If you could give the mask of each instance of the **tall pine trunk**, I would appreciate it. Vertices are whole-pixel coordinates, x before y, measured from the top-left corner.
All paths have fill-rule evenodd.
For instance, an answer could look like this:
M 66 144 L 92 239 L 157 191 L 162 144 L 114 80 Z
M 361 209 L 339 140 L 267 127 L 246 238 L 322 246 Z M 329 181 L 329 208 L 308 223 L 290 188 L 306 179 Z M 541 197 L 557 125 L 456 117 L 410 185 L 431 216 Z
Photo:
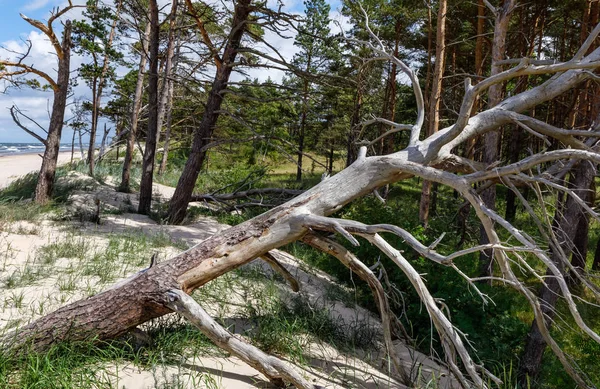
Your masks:
M 142 40 L 142 49 L 140 55 L 137 80 L 131 116 L 131 126 L 127 137 L 125 155 L 123 165 L 121 182 L 119 186 L 119 191 L 127 193 L 131 191 L 130 187 L 131 173 L 131 167 L 133 158 L 139 118 L 139 114 L 141 109 L 143 93 L 144 75 L 146 66 L 151 23 L 147 23 Z
M 143 158 L 142 175 L 140 185 L 140 194 L 138 212 L 144 214 L 149 214 L 151 210 L 154 161 L 156 146 L 158 127 L 158 64 L 159 34 L 158 11 L 157 0 L 150 0 L 149 5 L 151 26 L 150 31 L 149 52 L 150 56 L 149 61 L 149 81 L 148 92 L 149 96 L 148 105 L 148 120 L 147 133 Z
M 492 49 L 492 56 L 491 77 L 502 72 L 502 66 L 498 63 L 504 59 L 506 50 L 506 38 L 509 26 L 510 16 L 515 7 L 515 0 L 504 0 L 502 7 L 498 8 L 496 17 Z M 485 149 L 483 161 L 488 165 L 495 163 L 499 157 L 499 152 L 500 132 L 497 130 L 485 133 L 484 140 L 484 149 Z M 480 256 L 480 275 L 484 277 L 492 275 L 493 271 L 492 264 L 492 250 L 483 250 Z M 494 84 L 489 88 L 488 95 L 488 107 L 491 108 L 495 106 L 502 100 L 503 90 L 503 84 Z M 493 210 L 496 210 L 496 187 L 493 185 L 482 192 L 482 199 L 486 207 Z M 488 244 L 489 240 L 483 226 L 480 226 L 480 244 Z
M 219 112 L 224 96 L 223 92 L 227 87 L 239 46 L 245 31 L 245 26 L 251 10 L 251 0 L 239 0 L 236 4 L 231 31 L 219 66 L 218 66 L 202 119 L 199 126 L 194 133 L 191 151 L 173 196 L 169 204 L 168 217 L 169 223 L 180 224 L 184 219 L 191 196 L 202 165 L 206 156 L 205 146 L 210 142 L 219 116 Z
M 88 162 L 89 174 L 93 176 L 95 164 L 95 142 L 98 126 L 102 94 L 109 68 L 110 58 L 108 52 L 106 52 L 103 61 L 102 71 L 98 77 L 93 81 L 92 112 L 92 119 L 90 137 L 88 152 Z M 109 35 L 108 43 L 109 47 L 112 46 L 116 31 L 116 27 L 118 20 L 118 16 L 120 12 L 122 1 L 118 1 L 115 20 L 113 21 Z M 99 158 L 102 156 L 102 146 L 101 148 Z M 104 142 L 105 138 L 101 141 Z
M 446 0 L 440 0 L 437 19 L 436 44 L 436 55 L 432 86 L 432 91 L 430 97 L 429 105 L 428 136 L 437 132 L 439 127 L 439 113 L 443 78 L 445 63 L 445 55 L 446 47 L 445 43 L 447 3 Z M 424 179 L 422 186 L 422 190 L 420 204 L 419 217 L 422 224 L 426 228 L 428 224 L 431 199 L 431 193 L 432 183 Z
M 68 19 L 65 24 L 61 46 L 63 56 L 59 56 L 57 82 L 58 87 L 54 92 L 54 97 L 52 110 L 41 168 L 38 177 L 38 182 L 35 189 L 34 199 L 38 203 L 43 204 L 49 201 L 51 197 L 54 185 L 57 163 L 67 98 L 69 89 L 71 40 L 71 23 Z
M 171 76 L 175 73 L 178 65 L 180 50 L 179 39 L 177 39 L 177 43 L 175 45 L 175 35 L 170 36 L 168 55 L 172 64 L 168 77 L 165 73 L 165 82 L 167 83 L 166 92 L 166 127 L 165 138 L 163 146 L 163 153 L 158 172 L 159 174 L 163 174 L 166 168 L 168 157 L 172 125 L 173 95 L 174 97 L 174 83 Z M 176 27 L 175 20 L 175 11 L 172 11 L 172 17 L 170 31 L 174 33 Z M 176 47 L 176 51 L 174 53 L 174 47 Z
M 160 135 L 162 130 L 162 126 L 165 118 L 168 104 L 169 87 L 172 82 L 171 79 L 173 67 L 173 62 L 175 46 L 175 36 L 178 1 L 173 1 L 169 18 L 169 28 L 167 50 L 164 66 L 164 71 L 162 79 L 162 84 L 160 90 L 158 109 L 158 120 L 156 142 L 157 148 L 160 141 Z

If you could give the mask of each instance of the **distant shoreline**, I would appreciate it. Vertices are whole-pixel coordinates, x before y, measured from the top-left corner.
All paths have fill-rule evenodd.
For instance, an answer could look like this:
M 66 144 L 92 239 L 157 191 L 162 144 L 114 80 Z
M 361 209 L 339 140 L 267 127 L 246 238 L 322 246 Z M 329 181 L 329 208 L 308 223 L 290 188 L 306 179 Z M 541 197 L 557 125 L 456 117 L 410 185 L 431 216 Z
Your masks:
M 45 149 L 44 145 L 40 143 L 28 142 L 0 142 L 0 157 L 9 156 L 27 155 L 36 154 L 43 154 Z M 72 148 L 72 143 L 61 143 L 60 146 L 59 152 L 71 152 Z M 79 145 L 76 145 L 75 149 L 79 150 Z
M 38 154 L 41 154 L 39 150 L 31 152 L 21 152 L 0 154 L 0 189 L 4 188 L 17 179 L 32 172 L 39 171 L 42 161 Z M 60 165 L 70 162 L 71 151 L 59 151 L 58 164 Z

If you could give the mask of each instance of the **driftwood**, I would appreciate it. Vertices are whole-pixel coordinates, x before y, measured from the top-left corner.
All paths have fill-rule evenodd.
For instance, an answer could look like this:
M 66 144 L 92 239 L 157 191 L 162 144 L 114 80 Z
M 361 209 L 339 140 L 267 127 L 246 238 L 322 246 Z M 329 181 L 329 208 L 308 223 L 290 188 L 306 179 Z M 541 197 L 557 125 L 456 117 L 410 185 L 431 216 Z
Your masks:
M 368 281 L 375 292 L 384 323 L 386 345 L 390 337 L 390 312 L 380 288 L 359 259 L 341 250 L 340 246 L 316 235 L 316 231 L 334 232 L 355 245 L 359 244 L 355 236 L 361 237 L 380 249 L 410 281 L 421 299 L 440 337 L 449 368 L 464 387 L 486 388 L 490 380 L 499 380 L 472 360 L 462 335 L 454 327 L 428 289 L 424 279 L 404 256 L 384 239 L 383 234 L 399 235 L 419 255 L 442 266 L 452 267 L 484 299 L 488 298 L 477 290 L 477 278 L 469 278 L 453 262 L 462 255 L 492 249 L 499 270 L 498 275 L 486 278 L 500 281 L 524 295 L 538 319 L 543 317 L 539 299 L 513 269 L 514 262 L 525 272 L 544 280 L 523 258 L 523 252 L 534 257 L 548 268 L 549 275 L 558 283 L 558 290 L 577 326 L 593 340 L 600 343 L 600 337 L 582 319 L 561 270 L 540 245 L 487 207 L 473 188 L 493 178 L 532 180 L 538 185 L 544 178 L 544 171 L 535 176 L 531 169 L 554 161 L 585 160 L 600 164 L 600 154 L 592 148 L 570 148 L 539 153 L 507 166 L 495 165 L 469 174 L 459 175 L 439 168 L 469 161 L 457 158 L 451 151 L 463 142 L 515 121 L 527 122 L 532 131 L 544 130 L 549 137 L 560 137 L 576 144 L 574 136 L 542 126 L 537 129 L 529 125 L 535 120 L 522 115 L 537 105 L 555 98 L 593 76 L 590 71 L 600 67 L 600 48 L 585 56 L 600 31 L 599 25 L 573 59 L 567 62 L 538 66 L 523 60 L 516 66 L 472 86 L 468 80 L 461 110 L 455 124 L 423 140 L 419 140 L 424 112 L 420 103 L 417 123 L 410 126 L 410 141 L 406 149 L 384 156 L 367 156 L 367 148 L 361 148 L 355 162 L 349 167 L 289 201 L 250 220 L 214 236 L 169 260 L 139 272 L 128 279 L 97 295 L 68 305 L 9 334 L 0 341 L 10 348 L 28 345 L 40 349 L 65 340 L 113 338 L 151 319 L 176 310 L 203 329 L 212 326 L 210 319 L 185 295 L 227 272 L 266 254 L 271 250 L 297 240 L 304 240 L 319 249 L 332 254 Z M 329 216 L 357 198 L 368 195 L 378 188 L 414 175 L 453 188 L 469 203 L 485 228 L 490 243 L 468 248 L 446 256 L 436 252 L 433 246 L 426 246 L 404 229 L 390 225 L 367 225 L 349 220 L 336 219 Z M 507 98 L 495 107 L 472 115 L 475 99 L 491 86 L 518 77 L 538 74 L 555 74 L 543 84 Z M 313 388 L 312 384 L 277 361 L 253 350 L 247 352 L 245 360 L 263 371 L 277 383 L 288 381 L 301 388 Z M 576 369 L 552 337 L 544 320 L 537 320 L 540 333 L 570 375 L 582 387 L 592 386 Z M 370 47 L 380 60 L 393 61 L 415 81 L 417 76 L 401 61 L 387 53 L 384 46 L 373 33 L 369 42 L 356 42 Z M 213 340 L 225 348 L 233 349 L 233 338 L 213 325 Z M 496 229 L 502 229 L 510 235 L 512 244 L 500 240 Z M 577 194 L 559 186 L 552 188 L 580 200 Z M 413 82 L 417 101 L 423 101 L 418 82 Z M 599 216 L 581 200 L 582 209 L 593 217 Z M 395 365 L 400 363 L 388 347 Z M 589 287 L 589 293 L 596 294 L 596 289 Z

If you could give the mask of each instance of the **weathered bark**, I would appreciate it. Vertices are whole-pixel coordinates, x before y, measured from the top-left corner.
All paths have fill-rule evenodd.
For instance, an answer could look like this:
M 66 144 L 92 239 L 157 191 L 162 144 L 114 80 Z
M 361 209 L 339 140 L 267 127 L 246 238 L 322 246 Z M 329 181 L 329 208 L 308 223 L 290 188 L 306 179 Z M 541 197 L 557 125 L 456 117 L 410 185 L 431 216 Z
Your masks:
M 439 128 L 439 115 L 442 87 L 443 76 L 444 72 L 446 51 L 445 37 L 446 33 L 446 22 L 447 4 L 446 0 L 440 0 L 438 7 L 436 41 L 436 54 L 435 67 L 433 77 L 432 91 L 430 96 L 429 109 L 428 131 L 427 135 L 431 135 L 437 132 Z M 432 183 L 424 179 L 422 186 L 419 215 L 420 221 L 426 229 L 428 225 L 431 199 L 431 193 Z
M 158 127 L 158 60 L 159 39 L 158 6 L 156 0 L 149 0 L 150 23 L 149 60 L 148 113 L 148 119 L 147 132 L 143 159 L 138 212 L 144 214 L 149 214 L 151 210 L 153 177 L 157 139 Z
M 144 34 L 142 38 L 142 49 L 140 55 L 138 74 L 132 109 L 131 120 L 131 127 L 128 133 L 126 144 L 126 150 L 123 165 L 121 182 L 119 186 L 119 191 L 128 193 L 130 190 L 131 166 L 133 157 L 138 124 L 140 109 L 141 110 L 145 69 L 146 66 L 151 23 L 147 23 Z
M 38 182 L 35 189 L 34 199 L 38 203 L 43 204 L 50 200 L 52 194 L 62 131 L 64 121 L 64 117 L 69 87 L 70 65 L 71 37 L 71 22 L 66 20 L 61 47 L 61 56 L 59 56 L 57 83 L 57 89 L 54 90 L 54 97 L 51 117 L 47 135 L 42 163 L 38 177 Z
M 581 206 L 572 196 L 567 196 L 563 206 L 557 206 L 557 210 L 552 224 L 559 248 L 553 246 L 551 258 L 560 271 L 564 272 L 566 262 L 574 247 L 574 240 L 580 219 L 584 216 Z M 536 318 L 533 322 L 527 339 L 519 370 L 519 381 L 521 385 L 526 385 L 527 377 L 534 378 L 540 373 L 543 354 L 547 344 L 539 328 Z M 539 292 L 539 297 L 541 301 L 541 307 L 547 327 L 551 326 L 555 313 L 555 306 L 560 294 L 559 284 L 553 273 L 549 271 Z M 571 185 L 580 198 L 585 199 L 596 173 L 596 168 L 593 163 L 582 160 L 572 173 Z
M 168 215 L 169 222 L 176 224 L 183 221 L 195 184 L 206 155 L 205 146 L 210 143 L 220 112 L 219 112 L 224 96 L 223 91 L 227 88 L 229 79 L 241 40 L 244 34 L 247 20 L 251 10 L 251 0 L 240 0 L 236 3 L 231 32 L 221 59 L 223 66 L 218 66 L 202 119 L 194 134 L 191 151 L 173 196 L 169 204 Z
M 172 126 L 173 117 L 173 108 L 174 86 L 174 82 L 170 77 L 166 81 L 168 82 L 167 95 L 167 116 L 165 138 L 163 148 L 163 154 L 161 159 L 161 163 L 158 172 L 159 174 L 163 174 L 166 169 L 168 158 Z M 180 45 L 176 44 L 176 52 L 173 59 L 173 73 L 175 73 L 178 66 L 179 55 L 180 51 Z
M 156 144 L 158 148 L 160 141 L 160 136 L 164 119 L 166 115 L 169 102 L 169 92 L 172 85 L 172 80 L 175 46 L 175 38 L 177 15 L 177 8 L 179 1 L 173 1 L 169 18 L 169 29 L 166 56 L 164 67 L 164 71 L 159 96 L 157 127 Z M 172 91 L 170 95 L 172 97 Z
M 179 290 L 172 290 L 168 292 L 171 301 L 169 307 L 183 316 L 198 328 L 210 339 L 218 346 L 236 356 L 265 375 L 274 384 L 278 387 L 286 387 L 285 381 L 292 382 L 297 389 L 317 389 L 317 386 L 312 384 L 298 372 L 293 369 L 280 359 L 265 353 L 241 339 L 236 337 L 231 333 L 220 325 L 191 297 Z
M 491 77 L 502 72 L 502 65 L 498 63 L 504 59 L 506 50 L 506 38 L 509 25 L 510 17 L 515 7 L 516 0 L 504 0 L 503 5 L 496 10 L 496 16 L 492 49 L 492 56 Z M 485 134 L 484 139 L 484 162 L 489 166 L 496 162 L 499 157 L 499 149 L 500 135 L 499 131 L 492 131 Z M 481 276 L 489 276 L 493 274 L 492 261 L 492 254 L 491 250 L 486 250 L 481 252 L 480 259 L 480 272 Z M 503 88 L 503 84 L 495 84 L 489 88 L 488 95 L 488 107 L 494 107 L 502 101 Z M 487 208 L 494 210 L 496 209 L 496 187 L 492 185 L 482 193 L 482 198 Z M 482 225 L 480 232 L 480 244 L 486 244 L 490 242 Z

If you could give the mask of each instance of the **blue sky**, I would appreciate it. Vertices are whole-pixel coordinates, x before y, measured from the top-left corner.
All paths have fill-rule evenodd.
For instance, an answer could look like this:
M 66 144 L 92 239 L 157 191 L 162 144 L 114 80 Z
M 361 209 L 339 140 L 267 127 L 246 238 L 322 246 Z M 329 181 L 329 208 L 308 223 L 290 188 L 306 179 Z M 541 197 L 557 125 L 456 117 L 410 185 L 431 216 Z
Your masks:
M 34 43 L 30 54 L 31 60 L 26 62 L 54 76 L 56 67 L 56 59 L 51 46 L 46 37 L 22 19 L 18 14 L 22 13 L 31 18 L 45 22 L 50 15 L 50 11 L 57 6 L 62 7 L 67 4 L 67 0 L 28 0 L 24 1 L 10 0 L 0 0 L 0 46 L 16 51 L 21 51 L 26 47 L 24 42 L 28 39 Z M 11 89 L 5 94 L 0 94 L 0 143 L 9 142 L 35 142 L 34 138 L 15 126 L 8 110 L 14 104 L 46 128 L 49 118 L 49 113 L 52 103 L 52 93 L 25 89 Z M 286 41 L 274 36 L 275 42 L 269 42 L 280 49 L 285 56 L 291 58 L 296 50 L 291 41 Z M 300 13 L 304 9 L 303 0 L 283 0 L 284 8 L 287 12 Z M 86 97 L 89 93 L 83 81 L 74 91 L 74 97 Z M 272 70 L 256 70 L 252 76 L 262 79 L 274 75 Z M 66 125 L 63 129 L 62 142 L 66 143 L 71 142 L 72 132 Z M 68 12 L 62 19 L 70 18 L 75 19 L 81 16 L 82 8 Z M 330 0 L 332 11 L 331 17 L 335 18 L 336 11 L 340 6 L 340 0 Z M 74 56 L 71 62 L 72 72 L 85 60 Z M 0 48 L 0 57 L 5 58 L 11 54 Z M 54 27 L 58 33 L 62 30 L 60 23 L 55 23 Z M 73 4 L 85 4 L 85 0 L 73 0 Z M 68 107 L 65 117 L 66 121 L 72 116 Z M 171 0 L 159 0 L 159 3 L 168 4 Z M 271 0 L 275 5 L 277 0 Z M 107 101 L 105 96 L 103 103 Z

